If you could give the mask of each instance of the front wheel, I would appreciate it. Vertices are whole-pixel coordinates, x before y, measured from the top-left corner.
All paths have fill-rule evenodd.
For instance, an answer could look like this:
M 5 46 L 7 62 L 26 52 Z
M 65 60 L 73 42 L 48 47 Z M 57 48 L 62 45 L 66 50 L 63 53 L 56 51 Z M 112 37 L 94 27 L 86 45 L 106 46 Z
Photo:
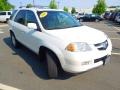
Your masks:
M 51 78 L 57 78 L 58 76 L 58 69 L 57 65 L 56 58 L 52 52 L 50 51 L 46 51 L 46 59 L 47 63 L 48 77 Z

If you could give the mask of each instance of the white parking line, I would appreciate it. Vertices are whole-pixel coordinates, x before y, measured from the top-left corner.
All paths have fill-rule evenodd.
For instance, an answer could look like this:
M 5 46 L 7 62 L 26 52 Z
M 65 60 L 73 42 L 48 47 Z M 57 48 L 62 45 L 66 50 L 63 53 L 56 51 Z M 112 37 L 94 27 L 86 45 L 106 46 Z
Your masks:
M 113 26 L 113 28 L 117 30 L 118 31 L 120 31 L 120 29 L 116 27 Z
M 112 55 L 120 55 L 120 53 L 112 53 Z
M 120 31 L 120 28 L 118 28 L 114 26 L 112 25 L 114 24 L 109 23 L 109 25 L 113 27 L 115 30 Z M 111 28 L 110 26 L 109 28 Z
M 120 40 L 120 38 L 109 38 L 115 40 L 113 39 L 117 40 Z
M 120 53 L 112 53 L 112 55 L 120 55 Z
M 106 32 L 119 32 L 117 31 L 103 31 Z
M 5 32 L 0 31 L 0 35 L 1 34 Z
M 0 90 L 20 90 L 22 89 L 18 89 L 10 86 L 5 85 L 0 83 Z

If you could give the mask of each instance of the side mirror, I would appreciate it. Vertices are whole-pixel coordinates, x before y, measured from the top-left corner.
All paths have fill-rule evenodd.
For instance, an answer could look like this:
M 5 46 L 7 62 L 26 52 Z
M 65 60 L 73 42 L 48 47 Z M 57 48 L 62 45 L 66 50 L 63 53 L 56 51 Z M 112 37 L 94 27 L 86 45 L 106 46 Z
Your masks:
M 28 23 L 27 26 L 28 28 L 33 29 L 37 29 L 37 27 L 36 23 Z

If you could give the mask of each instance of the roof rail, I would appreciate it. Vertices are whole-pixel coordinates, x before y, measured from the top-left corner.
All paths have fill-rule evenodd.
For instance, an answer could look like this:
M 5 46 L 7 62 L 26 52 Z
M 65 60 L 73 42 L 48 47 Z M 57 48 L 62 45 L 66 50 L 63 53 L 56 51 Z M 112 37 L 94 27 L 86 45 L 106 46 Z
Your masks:
M 39 5 L 35 5 L 32 7 L 29 8 L 37 8 L 44 9 L 48 9 L 50 7 L 48 6 L 43 6 Z M 26 6 L 21 6 L 18 8 L 26 8 Z

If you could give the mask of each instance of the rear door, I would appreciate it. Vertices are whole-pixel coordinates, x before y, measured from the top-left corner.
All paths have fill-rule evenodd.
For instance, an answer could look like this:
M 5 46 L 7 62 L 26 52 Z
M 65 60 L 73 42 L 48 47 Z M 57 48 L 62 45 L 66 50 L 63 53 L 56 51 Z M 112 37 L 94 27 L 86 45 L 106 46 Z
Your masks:
M 26 30 L 25 22 L 26 10 L 20 10 L 15 17 L 14 21 L 11 21 L 12 25 L 12 29 L 18 41 L 19 41 L 23 44 L 25 44 L 24 31 L 25 30 Z
M 6 21 L 6 12 L 2 12 L 4 11 L 0 12 L 0 21 Z
M 12 12 L 8 11 L 6 13 L 6 21 L 8 21 L 11 15 L 11 13 Z
M 8 16 L 9 19 L 10 17 L 12 13 L 13 12 L 8 11 L 7 13 L 9 14 L 7 14 Z

